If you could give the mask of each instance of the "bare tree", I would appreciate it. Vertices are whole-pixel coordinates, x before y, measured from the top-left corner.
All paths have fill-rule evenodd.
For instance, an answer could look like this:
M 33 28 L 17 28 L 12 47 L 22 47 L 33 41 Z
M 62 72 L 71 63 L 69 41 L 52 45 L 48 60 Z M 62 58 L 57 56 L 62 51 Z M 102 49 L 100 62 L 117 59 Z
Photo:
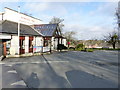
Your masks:
M 68 45 L 68 49 L 69 47 L 69 42 L 74 43 L 75 43 L 75 39 L 74 35 L 77 33 L 73 31 L 69 31 L 64 33 L 64 37 L 68 38 L 67 39 Z
M 50 24 L 58 24 L 61 31 L 62 32 L 64 25 L 62 22 L 65 20 L 57 17 L 53 17 L 49 23 Z
M 116 14 L 117 18 L 118 26 L 118 30 L 120 30 L 120 0 L 118 3 L 118 7 L 115 14 Z
M 117 44 L 119 40 L 118 33 L 114 31 L 115 32 L 110 33 L 106 36 L 103 37 L 105 37 L 105 41 L 109 43 L 107 44 L 111 44 L 113 47 L 114 50 L 116 48 L 116 44 Z

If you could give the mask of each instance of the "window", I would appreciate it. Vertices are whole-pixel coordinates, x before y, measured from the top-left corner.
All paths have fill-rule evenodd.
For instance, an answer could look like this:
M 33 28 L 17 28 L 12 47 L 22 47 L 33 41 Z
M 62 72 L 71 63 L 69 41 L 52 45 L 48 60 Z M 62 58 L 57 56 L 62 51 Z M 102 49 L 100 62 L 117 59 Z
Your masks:
M 48 40 L 44 40 L 44 47 L 48 46 Z
M 21 49 L 25 49 L 25 40 L 20 39 L 20 45 Z
M 49 46 L 50 40 L 50 38 L 44 38 L 44 47 Z
M 29 48 L 32 48 L 32 40 L 29 40 Z

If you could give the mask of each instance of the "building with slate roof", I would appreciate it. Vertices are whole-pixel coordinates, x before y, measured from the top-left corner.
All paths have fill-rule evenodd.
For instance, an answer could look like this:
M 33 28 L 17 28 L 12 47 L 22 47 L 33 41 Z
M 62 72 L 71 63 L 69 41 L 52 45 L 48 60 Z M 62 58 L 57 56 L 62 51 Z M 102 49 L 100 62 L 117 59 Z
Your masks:
M 64 44 L 66 47 L 66 39 L 63 38 L 58 24 L 43 24 L 42 20 L 38 19 L 20 12 L 13 10 L 9 8 L 5 8 L 5 12 L 1 13 L 0 14 L 0 53 L 1 51 L 0 56 L 3 54 L 4 56 L 9 55 L 18 55 L 30 53 L 41 52 L 45 52 L 53 50 L 57 50 L 58 43 L 59 44 Z M 18 22 L 20 27 L 20 29 L 18 30 Z M 18 32 L 19 30 L 20 32 L 20 36 L 18 36 Z
M 39 25 L 34 25 L 34 29 L 35 29 L 40 32 L 43 36 L 48 37 L 53 37 L 51 36 L 55 35 L 55 31 L 57 31 L 59 36 L 61 36 L 61 32 L 60 34 L 58 28 L 59 28 L 57 24 L 41 24 Z
M 4 51 L 3 49 L 4 53 L 3 51 L 4 56 L 9 55 L 25 54 L 26 53 L 34 53 L 35 51 L 34 52 L 34 47 L 37 47 L 38 45 L 39 49 L 37 52 L 42 52 L 41 50 L 43 49 L 41 48 L 43 45 L 43 38 L 41 34 L 36 30 L 32 28 L 32 27 L 28 25 L 20 24 L 20 33 L 19 42 L 18 39 L 18 23 L 6 20 L 4 21 L 2 21 L 0 25 L 1 26 L 0 31 L 0 35 L 2 35 L 2 37 L 6 37 L 6 36 L 10 38 L 1 38 L 2 40 L 3 47 Z
M 0 33 L 3 33 L 4 35 L 4 33 L 13 35 L 18 33 L 18 23 L 6 20 L 4 21 L 2 21 L 1 25 L 2 23 L 2 31 L 0 31 Z M 38 36 L 41 34 L 39 32 L 35 30 L 31 27 L 27 25 L 21 24 L 20 25 L 20 35 L 22 36 L 26 35 L 33 36 Z
M 38 25 L 34 25 L 33 28 L 42 34 L 44 40 L 43 45 L 43 51 L 45 51 L 56 50 L 59 43 L 60 44 L 64 44 L 66 47 L 66 39 L 62 37 L 62 35 L 58 24 L 40 24 Z

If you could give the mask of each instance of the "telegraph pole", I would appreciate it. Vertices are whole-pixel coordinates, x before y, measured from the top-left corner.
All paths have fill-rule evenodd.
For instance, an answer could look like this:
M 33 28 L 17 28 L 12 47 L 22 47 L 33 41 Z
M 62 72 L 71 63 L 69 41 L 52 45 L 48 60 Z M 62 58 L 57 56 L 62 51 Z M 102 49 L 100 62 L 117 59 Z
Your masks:
M 118 3 L 118 7 L 116 13 L 117 18 L 118 30 L 118 48 L 120 48 L 119 45 L 120 47 L 120 0 Z
M 19 41 L 20 33 L 20 6 L 18 6 L 18 56 L 20 53 L 19 49 L 20 51 L 20 42 L 19 44 L 20 40 Z

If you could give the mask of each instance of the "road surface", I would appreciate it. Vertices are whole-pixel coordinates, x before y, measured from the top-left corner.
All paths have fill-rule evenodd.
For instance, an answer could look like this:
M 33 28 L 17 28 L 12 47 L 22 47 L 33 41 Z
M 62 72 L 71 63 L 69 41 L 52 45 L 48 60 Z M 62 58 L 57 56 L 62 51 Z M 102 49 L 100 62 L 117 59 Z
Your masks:
M 69 51 L 67 52 L 59 52 L 48 55 L 44 55 L 28 57 L 16 58 L 6 58 L 5 61 L 2 62 L 2 77 L 3 77 L 2 85 L 3 89 L 5 87 L 11 88 L 15 87 L 28 88 L 117 88 L 118 86 L 118 65 L 119 67 L 118 60 L 118 52 L 116 51 L 103 51 L 85 52 L 73 51 Z M 14 77 L 13 81 L 10 79 L 11 82 L 7 82 L 6 84 L 6 79 L 11 77 Z M 5 72 L 14 73 L 14 74 L 10 76 Z

